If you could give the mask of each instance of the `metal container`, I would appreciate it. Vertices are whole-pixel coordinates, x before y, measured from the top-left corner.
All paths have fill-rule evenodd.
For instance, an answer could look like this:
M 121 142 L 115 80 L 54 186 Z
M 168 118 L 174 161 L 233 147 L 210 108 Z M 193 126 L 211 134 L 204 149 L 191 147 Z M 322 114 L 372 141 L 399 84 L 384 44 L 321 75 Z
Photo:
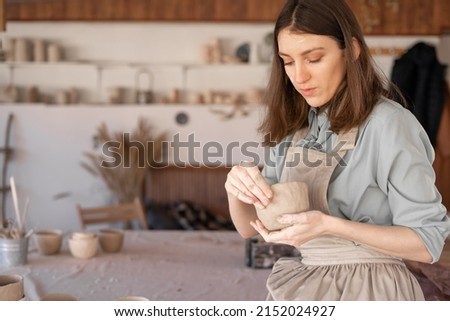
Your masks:
M 24 238 L 16 239 L 6 239 L 0 238 L 0 267 L 11 267 L 25 264 L 27 263 L 28 249 L 29 241 L 29 237 Z

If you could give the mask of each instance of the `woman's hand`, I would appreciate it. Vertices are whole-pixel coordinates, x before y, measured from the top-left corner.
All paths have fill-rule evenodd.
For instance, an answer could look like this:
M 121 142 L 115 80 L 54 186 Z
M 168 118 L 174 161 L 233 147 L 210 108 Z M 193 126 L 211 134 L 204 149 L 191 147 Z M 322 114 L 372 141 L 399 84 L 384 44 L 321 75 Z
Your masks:
M 257 166 L 251 163 L 241 163 L 241 164 L 234 166 L 227 175 L 227 179 L 225 184 L 225 188 L 228 194 L 234 196 L 242 202 L 253 205 L 259 208 L 264 208 L 268 205 L 273 194 L 269 184 L 265 180 Z
M 280 243 L 287 244 L 294 246 L 298 246 L 310 240 L 327 233 L 327 224 L 329 216 L 319 211 L 309 211 L 301 213 L 280 215 L 278 219 L 280 223 L 291 225 L 278 231 L 268 231 L 259 220 L 254 221 L 250 223 L 255 230 L 263 237 L 266 242 Z

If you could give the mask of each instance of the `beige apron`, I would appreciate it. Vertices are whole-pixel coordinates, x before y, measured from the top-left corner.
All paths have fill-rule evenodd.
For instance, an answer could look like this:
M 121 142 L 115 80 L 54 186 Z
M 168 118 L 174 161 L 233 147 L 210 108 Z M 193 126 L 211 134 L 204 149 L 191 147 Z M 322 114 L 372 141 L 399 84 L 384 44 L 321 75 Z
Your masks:
M 363 245 L 337 237 L 325 236 L 311 240 L 298 247 L 302 257 L 282 258 L 275 263 L 272 272 L 267 281 L 268 295 L 266 300 L 305 300 L 309 301 L 366 300 L 425 300 L 419 284 L 413 275 L 409 271 L 401 259 L 380 253 Z M 291 146 L 287 152 L 285 166 L 279 182 L 300 181 L 307 183 L 309 188 L 310 208 L 329 214 L 327 196 L 328 185 L 332 174 L 339 162 L 339 157 L 332 157 L 328 154 L 316 150 L 295 146 L 298 141 L 306 135 L 308 129 L 303 129 L 295 134 Z M 340 147 L 337 153 L 341 158 L 350 150 L 354 148 L 357 132 L 356 128 L 344 134 L 339 135 L 334 148 Z

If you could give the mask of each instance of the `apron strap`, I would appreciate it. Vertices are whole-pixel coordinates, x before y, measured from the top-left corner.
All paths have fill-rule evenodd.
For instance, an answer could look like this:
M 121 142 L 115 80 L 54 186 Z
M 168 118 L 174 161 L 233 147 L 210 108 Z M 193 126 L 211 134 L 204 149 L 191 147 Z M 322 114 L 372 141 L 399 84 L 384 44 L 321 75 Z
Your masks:
M 353 128 L 343 133 L 338 134 L 338 137 L 335 143 L 334 147 L 339 146 L 339 144 L 344 143 L 342 144 L 344 145 L 339 148 L 339 152 L 345 152 L 354 148 L 356 143 L 356 139 L 358 132 L 358 127 L 353 127 Z
M 305 138 L 307 136 L 309 128 L 308 127 L 304 127 L 302 128 L 296 132 L 295 133 L 292 139 L 292 146 L 295 146 L 300 140 Z

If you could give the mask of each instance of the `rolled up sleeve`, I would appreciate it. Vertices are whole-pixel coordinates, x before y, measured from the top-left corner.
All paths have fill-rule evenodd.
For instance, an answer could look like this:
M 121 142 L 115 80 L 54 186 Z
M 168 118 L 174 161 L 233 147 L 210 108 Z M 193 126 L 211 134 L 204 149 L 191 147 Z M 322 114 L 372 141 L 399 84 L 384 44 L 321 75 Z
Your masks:
M 392 213 L 393 225 L 405 226 L 414 230 L 422 240 L 432 256 L 434 262 L 439 260 L 446 238 L 450 233 L 450 221 L 447 215 L 447 209 L 443 206 L 441 196 L 435 185 L 435 175 L 432 165 L 434 158 L 434 151 L 427 135 L 414 116 L 409 112 L 405 111 L 394 114 L 385 125 L 382 131 L 380 142 L 377 177 L 380 188 L 388 195 L 388 200 Z

